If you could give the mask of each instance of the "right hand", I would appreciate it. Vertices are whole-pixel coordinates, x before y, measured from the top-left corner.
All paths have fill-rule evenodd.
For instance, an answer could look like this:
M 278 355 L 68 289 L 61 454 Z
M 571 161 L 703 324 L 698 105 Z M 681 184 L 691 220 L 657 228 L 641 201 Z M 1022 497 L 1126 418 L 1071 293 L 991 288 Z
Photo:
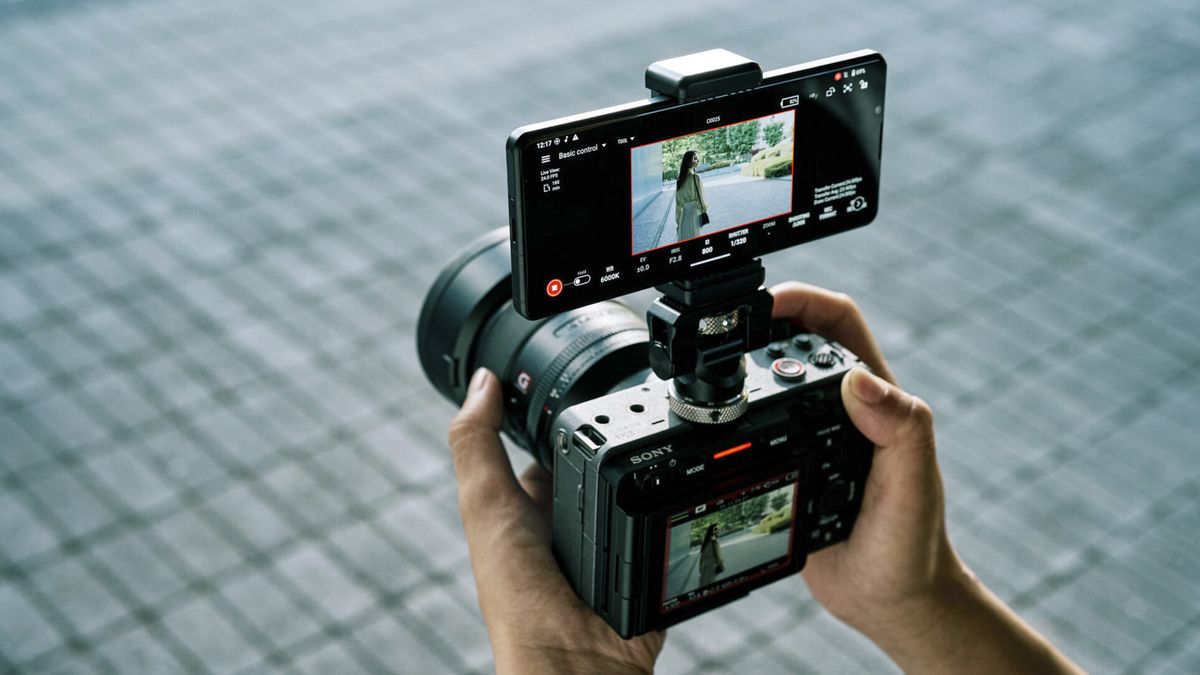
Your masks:
M 855 303 L 848 296 L 791 281 L 774 287 L 774 317 L 784 317 L 855 352 L 876 374 L 855 367 L 842 380 L 841 395 L 850 420 L 875 446 L 873 464 L 864 489 L 862 508 L 848 540 L 810 555 L 802 574 L 814 597 L 830 612 L 871 639 L 906 672 L 939 673 L 1078 673 L 1082 672 L 976 579 L 952 548 L 945 529 L 943 485 L 936 459 L 932 414 L 926 403 L 900 389 Z
M 922 629 L 921 619 L 937 615 L 935 608 L 951 585 L 962 583 L 968 573 L 952 549 L 945 530 L 942 482 L 936 460 L 932 414 L 924 401 L 900 389 L 858 307 L 848 296 L 793 281 L 773 287 L 775 318 L 786 318 L 812 332 L 842 344 L 861 358 L 875 374 L 856 367 L 842 380 L 841 397 L 851 421 L 876 447 L 872 468 L 865 486 L 861 511 L 847 542 L 810 554 L 802 574 L 814 597 L 834 615 L 867 635 L 882 647 L 905 637 L 902 633 Z

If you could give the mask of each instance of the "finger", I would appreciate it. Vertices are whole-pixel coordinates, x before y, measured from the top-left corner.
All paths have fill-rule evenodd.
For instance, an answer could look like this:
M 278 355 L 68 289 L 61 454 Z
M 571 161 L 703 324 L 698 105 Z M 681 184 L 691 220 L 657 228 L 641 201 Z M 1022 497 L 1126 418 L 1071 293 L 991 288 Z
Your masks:
M 841 394 L 847 413 L 858 430 L 876 446 L 872 475 L 886 476 L 890 481 L 902 481 L 904 490 L 921 490 L 930 486 L 931 472 L 936 474 L 935 446 L 932 413 L 924 401 L 877 377 L 860 368 L 854 368 L 843 378 Z
M 472 377 L 466 398 L 459 412 L 452 421 L 449 430 L 449 441 L 458 484 L 461 516 L 469 532 L 473 523 L 493 511 L 488 507 L 520 493 L 519 488 L 505 451 L 498 435 L 503 414 L 499 381 L 488 370 L 480 368 Z
M 553 480 L 551 474 L 544 469 L 539 464 L 535 463 L 529 466 L 522 474 L 519 480 L 522 487 L 537 506 L 541 510 L 549 516 L 552 510 L 553 488 Z
M 897 381 L 887 364 L 856 303 L 847 295 L 804 283 L 790 281 L 773 286 L 770 291 L 774 297 L 772 316 L 778 318 L 789 318 L 811 331 L 841 344 L 853 352 L 875 372 L 893 385 Z

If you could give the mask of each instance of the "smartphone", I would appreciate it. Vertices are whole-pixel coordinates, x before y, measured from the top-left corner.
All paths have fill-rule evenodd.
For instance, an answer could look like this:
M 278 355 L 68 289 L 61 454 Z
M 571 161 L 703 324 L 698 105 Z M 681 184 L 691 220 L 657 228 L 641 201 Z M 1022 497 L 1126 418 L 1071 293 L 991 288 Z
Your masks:
M 864 50 L 764 73 L 760 86 L 683 104 L 662 96 L 515 129 L 507 140 L 507 159 L 514 305 L 519 313 L 532 320 L 680 279 L 871 223 L 878 207 L 886 64 L 879 52 Z

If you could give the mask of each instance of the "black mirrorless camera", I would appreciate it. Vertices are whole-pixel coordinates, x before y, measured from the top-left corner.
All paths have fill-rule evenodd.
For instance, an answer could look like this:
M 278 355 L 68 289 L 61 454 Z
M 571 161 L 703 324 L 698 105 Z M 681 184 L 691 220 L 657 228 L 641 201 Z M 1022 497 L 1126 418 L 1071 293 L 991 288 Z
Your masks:
M 433 284 L 419 318 L 418 351 L 426 375 L 445 397 L 459 404 L 474 368 L 487 367 L 502 380 L 505 398 L 504 433 L 553 474 L 553 545 L 561 568 L 581 598 L 624 637 L 660 629 L 719 606 L 803 568 L 808 554 L 848 538 L 858 512 L 874 449 L 848 420 L 840 398 L 841 378 L 861 361 L 844 347 L 773 318 L 759 255 L 867 224 L 877 211 L 886 64 L 878 52 L 862 51 L 763 74 L 758 64 L 719 49 L 652 64 L 646 82 L 658 95 L 645 101 L 517 129 L 507 142 L 511 227 L 490 232 L 454 259 Z M 617 297 L 654 286 L 662 294 L 641 317 Z

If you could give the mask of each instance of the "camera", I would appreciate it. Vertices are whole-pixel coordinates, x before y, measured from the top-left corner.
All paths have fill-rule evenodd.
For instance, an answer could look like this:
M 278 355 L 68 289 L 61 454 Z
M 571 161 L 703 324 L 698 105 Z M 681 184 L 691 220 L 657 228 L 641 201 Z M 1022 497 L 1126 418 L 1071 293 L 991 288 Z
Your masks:
M 858 52 L 764 74 L 755 62 L 718 50 L 652 64 L 646 83 L 661 95 L 642 102 L 518 129 L 508 141 L 510 226 L 487 233 L 455 257 L 434 282 L 420 313 L 417 344 L 422 367 L 437 391 L 455 403 L 463 401 L 470 372 L 484 366 L 499 376 L 504 392 L 503 432 L 553 474 L 553 547 L 563 572 L 583 601 L 626 638 L 697 616 L 803 568 L 808 554 L 848 538 L 858 514 L 874 448 L 849 422 L 841 402 L 840 382 L 848 370 L 864 363 L 842 346 L 771 316 L 772 301 L 759 255 L 869 223 L 877 205 L 885 64 L 877 52 Z M 662 293 L 641 316 L 620 297 L 652 286 Z

